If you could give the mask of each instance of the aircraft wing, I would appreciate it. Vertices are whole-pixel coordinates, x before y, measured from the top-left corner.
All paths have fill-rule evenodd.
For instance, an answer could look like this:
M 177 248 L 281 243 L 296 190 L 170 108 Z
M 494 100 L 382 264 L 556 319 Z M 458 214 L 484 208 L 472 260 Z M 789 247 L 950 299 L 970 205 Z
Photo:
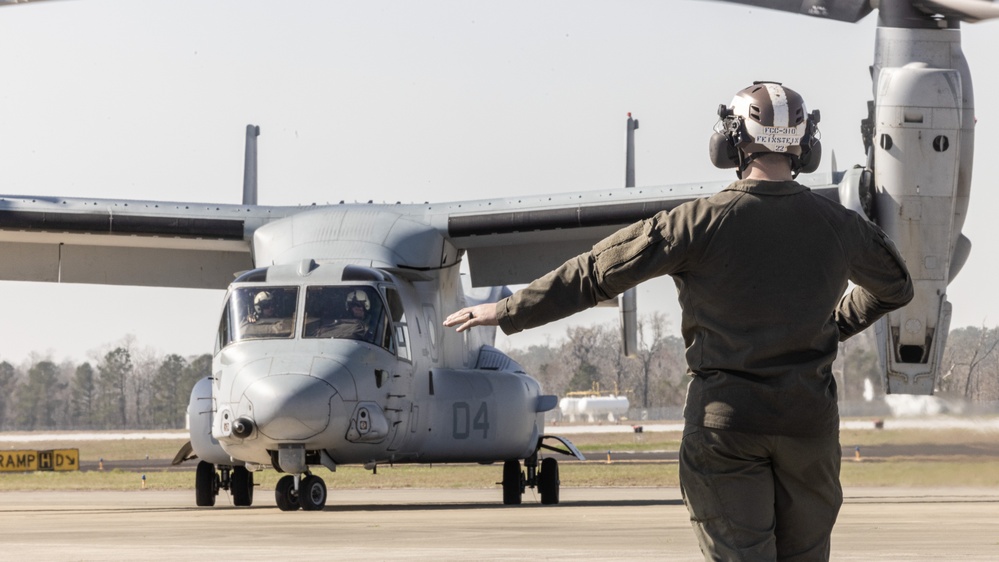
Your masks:
M 6 280 L 193 288 L 226 288 L 236 273 L 254 268 L 254 233 L 262 226 L 318 207 L 291 207 L 43 197 L 0 196 L 0 279 Z M 594 243 L 626 225 L 695 198 L 714 194 L 730 182 L 721 182 L 541 195 L 427 205 L 346 205 L 343 211 L 380 209 L 434 228 L 455 250 L 467 252 L 473 287 L 528 283 L 572 257 L 590 249 Z M 828 175 L 816 174 L 798 180 L 836 200 L 836 189 Z
M 472 284 L 476 287 L 527 283 L 555 268 L 571 257 L 587 251 L 598 241 L 624 226 L 649 217 L 662 210 L 669 210 L 687 201 L 717 193 L 731 182 L 719 182 L 650 187 L 623 188 L 592 192 L 510 198 L 450 204 L 446 213 L 446 228 L 439 226 L 456 248 L 467 251 Z M 839 200 L 838 190 L 829 173 L 798 177 L 799 182 L 833 200 Z
M 191 288 L 226 288 L 233 278 L 233 273 L 253 268 L 249 239 L 254 229 L 264 223 L 297 212 L 301 208 L 251 206 L 18 196 L 0 196 L 0 279 L 13 280 Z

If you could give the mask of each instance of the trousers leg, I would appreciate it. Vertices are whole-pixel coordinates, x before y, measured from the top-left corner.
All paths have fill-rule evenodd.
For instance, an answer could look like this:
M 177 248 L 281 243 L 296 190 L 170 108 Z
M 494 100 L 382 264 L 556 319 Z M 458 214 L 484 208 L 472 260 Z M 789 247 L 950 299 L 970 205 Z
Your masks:
M 776 530 L 778 561 L 819 561 L 828 560 L 830 556 L 830 536 L 843 500 L 840 481 L 841 449 L 838 434 L 826 437 L 814 438 L 777 437 L 773 453 L 774 463 Z
M 774 481 L 768 445 L 768 436 L 713 430 L 689 425 L 685 430 L 680 449 L 679 470 L 681 490 L 690 515 L 693 528 L 706 561 L 772 561 L 776 559 L 777 547 L 775 538 Z
M 830 554 L 830 535 L 842 502 L 842 491 L 839 480 L 841 453 L 838 435 L 816 438 L 797 438 L 751 434 L 687 426 L 681 443 L 679 468 L 681 489 L 699 545 L 706 560 L 742 561 L 828 561 Z

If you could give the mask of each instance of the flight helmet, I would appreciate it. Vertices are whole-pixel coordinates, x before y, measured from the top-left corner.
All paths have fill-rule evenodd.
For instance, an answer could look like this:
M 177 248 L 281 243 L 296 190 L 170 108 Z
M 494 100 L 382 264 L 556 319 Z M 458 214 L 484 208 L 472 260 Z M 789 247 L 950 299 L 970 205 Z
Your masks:
M 348 293 L 345 304 L 346 309 L 349 311 L 355 304 L 359 304 L 363 306 L 365 311 L 366 312 L 370 310 L 371 304 L 367 294 L 361 290 L 355 290 Z
M 808 112 L 803 99 L 797 92 L 777 82 L 756 82 L 751 86 L 736 93 L 730 106 L 720 105 L 718 109 L 719 119 L 709 145 L 710 158 L 715 166 L 721 168 L 736 168 L 739 178 L 750 162 L 761 154 L 774 153 L 789 156 L 794 177 L 800 172 L 811 173 L 817 169 L 821 155 L 821 148 L 817 125 L 820 120 L 820 111 Z
M 270 292 L 266 291 L 259 291 L 254 298 L 254 309 L 257 315 L 261 314 L 261 311 L 264 306 L 268 305 L 274 307 L 275 302 Z

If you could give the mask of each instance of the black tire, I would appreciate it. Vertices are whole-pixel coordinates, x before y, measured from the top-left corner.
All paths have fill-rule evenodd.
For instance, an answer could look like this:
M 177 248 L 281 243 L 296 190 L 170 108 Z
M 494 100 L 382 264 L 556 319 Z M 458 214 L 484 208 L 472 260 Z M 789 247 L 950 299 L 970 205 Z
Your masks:
M 509 460 L 504 463 L 502 487 L 503 487 L 503 501 L 504 505 L 520 505 L 522 502 L 522 496 L 524 488 L 523 483 L 523 476 L 519 460 Z
M 541 498 L 541 503 L 551 505 L 559 503 L 560 480 L 557 460 L 553 458 L 546 458 L 542 460 L 538 483 L 538 487 Z
M 230 487 L 233 499 L 234 506 L 251 506 L 253 499 L 253 473 L 242 466 L 237 466 L 232 469 L 230 480 Z
M 218 478 L 214 464 L 202 461 L 197 465 L 196 474 L 196 505 L 200 507 L 210 507 L 215 505 L 216 497 L 219 489 Z
M 309 511 L 320 511 L 324 509 L 327 497 L 327 488 L 322 478 L 314 475 L 309 475 L 301 479 L 300 485 L 299 502 L 302 509 Z
M 286 475 L 279 480 L 275 489 L 275 497 L 278 508 L 283 511 L 294 511 L 300 508 L 298 496 L 294 489 L 294 478 L 290 475 Z

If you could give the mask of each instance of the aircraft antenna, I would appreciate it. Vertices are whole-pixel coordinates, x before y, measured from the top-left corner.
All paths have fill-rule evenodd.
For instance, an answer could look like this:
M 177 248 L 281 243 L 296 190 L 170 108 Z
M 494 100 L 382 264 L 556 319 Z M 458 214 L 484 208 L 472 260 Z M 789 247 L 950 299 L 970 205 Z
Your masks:
M 625 291 L 620 297 L 619 307 L 621 320 L 621 332 L 623 352 L 627 356 L 633 356 L 637 350 L 637 286 Z M 626 169 L 625 188 L 635 188 L 635 157 L 634 132 L 639 126 L 638 120 L 633 118 L 629 111 L 627 122 Z
M 634 148 L 634 131 L 639 128 L 639 124 L 638 120 L 633 118 L 631 112 L 628 112 L 627 129 L 626 164 L 626 169 L 625 188 L 635 187 L 635 171 Z
M 243 194 L 242 205 L 257 205 L 257 138 L 260 134 L 260 130 L 259 126 L 248 124 L 246 130 L 243 188 Z

